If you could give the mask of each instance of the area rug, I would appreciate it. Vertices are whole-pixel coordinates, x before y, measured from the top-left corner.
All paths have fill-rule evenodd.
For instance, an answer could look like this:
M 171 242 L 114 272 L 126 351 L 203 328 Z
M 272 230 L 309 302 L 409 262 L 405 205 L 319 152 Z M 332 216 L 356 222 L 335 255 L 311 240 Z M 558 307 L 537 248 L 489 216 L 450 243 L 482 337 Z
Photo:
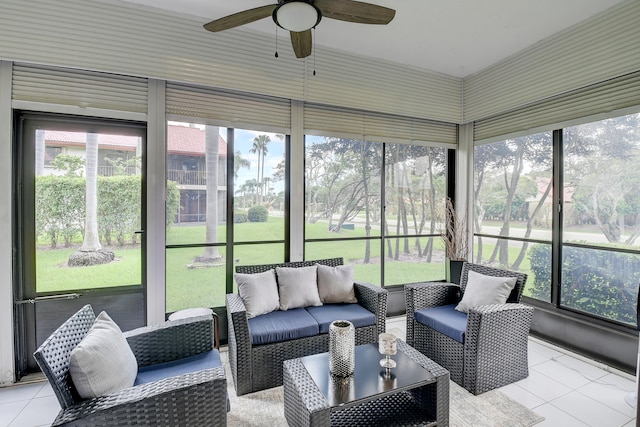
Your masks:
M 450 427 L 520 427 L 531 426 L 545 419 L 497 390 L 487 392 L 479 396 L 475 396 L 453 382 L 450 382 Z M 226 371 L 231 410 L 228 414 L 227 422 L 230 427 L 273 427 L 288 426 L 284 417 L 283 400 L 283 387 L 278 387 L 241 396 L 236 396 L 226 351 L 222 351 L 221 355 Z

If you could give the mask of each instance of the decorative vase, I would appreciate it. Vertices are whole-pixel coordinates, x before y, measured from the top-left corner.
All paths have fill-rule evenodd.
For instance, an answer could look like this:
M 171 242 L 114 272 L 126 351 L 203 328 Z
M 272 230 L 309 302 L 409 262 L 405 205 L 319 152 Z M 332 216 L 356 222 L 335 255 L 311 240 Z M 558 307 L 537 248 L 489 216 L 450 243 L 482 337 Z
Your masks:
M 346 377 L 352 375 L 355 369 L 355 328 L 351 322 L 344 320 L 336 320 L 331 323 L 329 330 L 329 369 L 331 374 L 340 377 Z
M 452 260 L 446 257 L 446 281 L 450 283 L 460 284 L 462 269 L 463 265 L 465 261 L 461 260 Z

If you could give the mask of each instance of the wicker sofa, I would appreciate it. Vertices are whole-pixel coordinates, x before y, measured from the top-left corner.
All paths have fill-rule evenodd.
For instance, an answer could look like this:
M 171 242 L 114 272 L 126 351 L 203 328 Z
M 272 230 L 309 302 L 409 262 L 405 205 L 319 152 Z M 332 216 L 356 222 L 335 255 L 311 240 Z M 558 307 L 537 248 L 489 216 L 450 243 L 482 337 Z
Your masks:
M 252 337 L 250 323 L 259 316 L 249 320 L 244 302 L 238 293 L 226 294 L 226 301 L 229 335 L 228 341 L 229 351 L 229 358 L 236 394 L 240 395 L 278 386 L 283 385 L 283 361 L 304 356 L 328 351 L 329 342 L 328 333 L 319 332 L 315 335 L 298 338 L 257 344 Z M 377 341 L 379 333 L 385 332 L 386 325 L 387 291 L 371 284 L 354 281 L 354 288 L 358 306 L 363 307 L 375 317 L 373 324 L 359 327 L 356 323 L 356 345 Z M 332 267 L 343 265 L 343 258 L 333 258 L 320 260 L 236 267 L 236 273 L 247 274 L 263 273 L 277 267 L 307 267 L 320 264 Z M 357 304 L 334 304 L 324 304 L 326 308 L 332 310 L 337 316 L 334 320 L 341 318 L 341 309 L 344 305 L 344 319 L 349 320 L 349 307 Z M 276 313 L 280 317 L 293 314 L 294 309 Z

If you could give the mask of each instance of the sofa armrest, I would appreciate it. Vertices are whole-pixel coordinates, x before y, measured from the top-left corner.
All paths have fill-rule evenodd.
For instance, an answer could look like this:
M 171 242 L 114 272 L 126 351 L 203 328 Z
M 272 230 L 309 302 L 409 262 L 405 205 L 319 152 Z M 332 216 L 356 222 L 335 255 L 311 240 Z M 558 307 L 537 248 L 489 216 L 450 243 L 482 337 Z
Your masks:
M 53 426 L 68 425 L 114 426 L 135 424 L 136 419 L 141 423 L 153 425 L 170 424 L 180 424 L 225 426 L 227 405 L 226 388 L 226 379 L 223 367 L 216 367 L 160 380 L 124 389 L 118 392 L 85 401 L 63 410 L 54 421 Z
M 253 391 L 252 378 L 252 344 L 247 315 L 245 306 L 239 294 L 226 294 L 226 301 L 228 328 L 228 338 L 229 360 L 237 395 L 245 394 Z
M 168 321 L 161 324 L 138 328 L 124 333 L 125 337 L 135 356 L 139 367 L 180 359 L 212 350 L 212 337 L 213 319 L 212 315 L 207 315 L 172 321 Z
M 375 314 L 378 334 L 386 332 L 386 324 L 387 306 L 388 292 L 387 290 L 369 283 L 363 282 L 354 282 L 354 287 L 356 296 L 358 303 L 369 311 Z
M 406 308 L 406 342 L 410 345 L 415 345 L 414 332 L 415 319 L 413 314 L 417 311 L 425 308 L 434 307 L 455 303 L 459 301 L 460 286 L 452 283 L 442 282 L 419 282 L 421 283 L 405 284 L 404 289 Z

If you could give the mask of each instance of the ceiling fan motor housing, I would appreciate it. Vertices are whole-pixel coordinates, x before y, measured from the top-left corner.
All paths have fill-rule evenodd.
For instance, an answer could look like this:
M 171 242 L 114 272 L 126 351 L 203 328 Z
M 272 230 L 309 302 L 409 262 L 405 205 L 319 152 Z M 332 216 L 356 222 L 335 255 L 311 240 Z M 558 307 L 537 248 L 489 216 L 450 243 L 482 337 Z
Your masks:
M 280 27 L 286 30 L 294 32 L 299 32 L 306 31 L 316 26 L 322 20 L 322 13 L 318 7 L 314 4 L 313 0 L 280 0 L 272 15 L 274 22 Z

